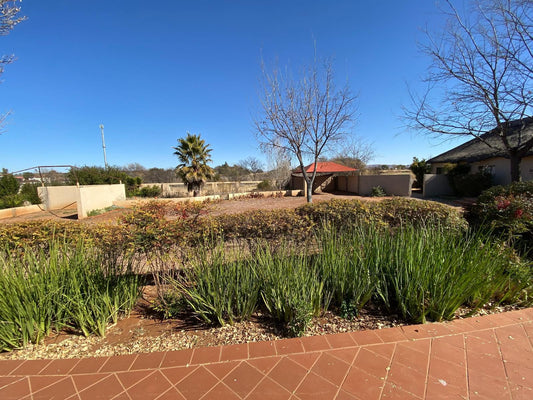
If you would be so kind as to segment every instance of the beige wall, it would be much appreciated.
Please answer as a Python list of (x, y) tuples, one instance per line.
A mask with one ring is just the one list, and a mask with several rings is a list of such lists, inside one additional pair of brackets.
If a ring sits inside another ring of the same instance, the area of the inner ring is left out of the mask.
[(45, 210), (52, 210), (66, 208), (70, 206), (74, 207), (76, 204), (78, 196), (78, 186), (48, 186), (46, 187), (37, 187), (38, 193), (41, 200)]
[(358, 190), (357, 194), (365, 196), (370, 195), (373, 187), (380, 186), (383, 188), (387, 195), (405, 196), (410, 197), (411, 195), (412, 179), (411, 175), (405, 174), (399, 174), (397, 175), (363, 175), (359, 176)]
[(23, 215), (37, 212), (41, 211), (41, 209), (39, 205), (31, 205), (29, 206), (16, 207), (12, 208), (4, 209), (0, 210), (0, 219), (3, 219), (10, 218)]
[(77, 203), (78, 215), (78, 219), (85, 218), (92, 211), (106, 208), (112, 206), (117, 201), (125, 200), (125, 184), (114, 184), (112, 185), (88, 185), (79, 187)]
[[(206, 182), (202, 189), (201, 194), (206, 196), (211, 195), (232, 193), (249, 192), (255, 190), (261, 181), (244, 181), (240, 182)], [(160, 187), (162, 191), (162, 196), (167, 197), (192, 197), (192, 193), (187, 192), (187, 186), (183, 183), (147, 183), (141, 185), (141, 187), (156, 186)]]
[(353, 175), (351, 176), (347, 176), (347, 187), (346, 191), (352, 193), (358, 193), (359, 191), (359, 176), (357, 175)]
[(423, 191), (423, 197), (434, 197), (444, 195), (453, 195), (454, 192), (449, 183), (448, 176), (441, 174), (424, 174)]
[[(413, 180), (411, 174), (389, 174), (387, 175), (356, 175), (336, 176), (334, 180), (328, 185), (326, 190), (338, 190), (365, 196), (371, 194), (373, 186), (381, 186), (388, 195), (405, 196), (411, 196), (411, 188)], [(292, 176), (292, 188), (296, 190), (304, 190), (303, 177)], [(330, 177), (328, 176), (321, 176), (316, 178), (319, 183), (314, 185), (317, 186)]]
[(43, 204), (45, 210), (61, 209), (76, 205), (78, 212), (78, 219), (85, 218), (90, 211), (101, 209), (112, 206), (115, 201), (125, 200), (125, 186), (121, 184), (113, 185), (97, 185), (73, 186), (61, 186), (39, 187), (38, 192)]

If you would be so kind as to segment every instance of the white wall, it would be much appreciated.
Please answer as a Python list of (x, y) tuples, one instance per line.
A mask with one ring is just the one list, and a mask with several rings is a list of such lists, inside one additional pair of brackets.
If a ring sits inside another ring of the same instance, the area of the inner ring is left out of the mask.
[(61, 186), (39, 187), (38, 192), (43, 204), (45, 210), (61, 209), (76, 205), (78, 213), (78, 219), (85, 218), (90, 211), (101, 209), (112, 206), (113, 202), (125, 200), (125, 184), (115, 184), (113, 185), (95, 185), (73, 186)]
[(49, 186), (47, 187), (37, 187), (38, 193), (41, 200), (45, 210), (50, 210), (66, 208), (70, 206), (75, 206), (77, 201), (78, 195), (78, 186)]
[(125, 184), (114, 184), (112, 185), (88, 185), (79, 187), (77, 202), (78, 216), (78, 220), (87, 217), (87, 214), (94, 210), (97, 210), (112, 206), (115, 201), (120, 201), (125, 200)]

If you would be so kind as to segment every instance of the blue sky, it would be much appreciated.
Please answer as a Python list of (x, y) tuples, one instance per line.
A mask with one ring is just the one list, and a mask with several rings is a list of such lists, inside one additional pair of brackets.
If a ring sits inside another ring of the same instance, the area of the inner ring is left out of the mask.
[(73, 1), (68, 0), (22, 2), (22, 11), (28, 18), (8, 35), (0, 38), (0, 54), (15, 54), (17, 61), (6, 67), (0, 87), (0, 113), (12, 111), (0, 140), (0, 166), (13, 171), (38, 165), (66, 164), (83, 165), (103, 165), (99, 125), (104, 123), (108, 164), (123, 165), (136, 162), (148, 167), (173, 167), (178, 163), (171, 147), (188, 132), (200, 134), (212, 148), (213, 165), (237, 162), (251, 155), (264, 160), (253, 133), (252, 116), (258, 108), (258, 88), (261, 54), (268, 63), (278, 58), (280, 65), (288, 64), (294, 68), (313, 59), (315, 40), (318, 56), (333, 57), (336, 74), (340, 82), (349, 80), (352, 90), (358, 94), (358, 115), (353, 134), (372, 143), (377, 154), (371, 164), (409, 164), (414, 156), (425, 158), (436, 155), (459, 143), (432, 139), (403, 129), (401, 106), (409, 103), (407, 85), (416, 90), (430, 61), (418, 52), (416, 42), (424, 40), (423, 27), (437, 29), (444, 22), (432, 0), (386, 1), (280, 1), (276, 0), (206, 1), (162, 1), (114, 0)]

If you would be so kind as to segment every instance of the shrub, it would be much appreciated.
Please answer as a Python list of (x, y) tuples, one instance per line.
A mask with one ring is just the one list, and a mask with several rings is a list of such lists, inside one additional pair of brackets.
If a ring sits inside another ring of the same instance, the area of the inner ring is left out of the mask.
[(9, 194), (11, 195), (6, 195), (2, 197), (0, 197), (0, 209), (19, 207), (23, 205), (24, 201), (23, 197), (17, 194)]
[(144, 197), (157, 197), (161, 195), (162, 191), (161, 187), (156, 185), (154, 185), (150, 186), (142, 187), (139, 191), (139, 196)]
[(448, 172), (448, 179), (450, 184), (456, 195), (463, 196), (474, 197), (480, 195), (481, 192), (491, 187), (493, 178), (491, 174), (486, 172), (482, 172), (473, 174), (469, 174), (471, 167), (466, 164), (458, 164)]
[(483, 227), (487, 227), (495, 233), (505, 235), (514, 245), (527, 251), (533, 247), (533, 182), (516, 182), (506, 186), (495, 186), (485, 191), (480, 195), (476, 204), (469, 210), (468, 217), (473, 224)]
[(296, 209), (295, 212), (300, 216), (309, 218), (315, 225), (329, 224), (334, 227), (345, 229), (363, 222), (370, 222), (378, 221), (379, 217), (374, 213), (372, 204), (364, 203), (358, 200), (339, 200), (335, 199), (330, 201), (307, 204)]
[(404, 198), (394, 198), (390, 199), (386, 199), (378, 203), (373, 203), (372, 207), (375, 213), (385, 222), (392, 227), (404, 225), (423, 226), (437, 225), (454, 230), (466, 230), (468, 224), (462, 215), (462, 213), (459, 209), (455, 208), (435, 202)]
[(414, 185), (415, 187), (422, 188), (423, 186), (423, 182), (424, 174), (430, 173), (431, 168), (425, 159), (420, 160), (416, 157), (413, 157), (413, 161), (409, 168), (412, 171), (416, 178)]
[(21, 187), (20, 191), (20, 195), (24, 200), (29, 202), (32, 204), (41, 204), (41, 199), (39, 198), (37, 189), (39, 186), (39, 184), (35, 184), (27, 183)]
[(386, 193), (384, 189), (380, 186), (375, 186), (374, 188), (373, 186), (371, 193), (371, 197), (385, 197), (386, 195)]
[(17, 195), (20, 185), (18, 180), (11, 174), (5, 174), (0, 177), (0, 197), (3, 197), (11, 195)]
[(272, 185), (271, 181), (267, 180), (262, 180), (257, 186), (257, 190), (260, 191), (271, 191), (276, 190), (276, 186)]
[(302, 240), (309, 236), (313, 225), (309, 218), (304, 215), (299, 214), (293, 210), (258, 210), (238, 214), (226, 215), (211, 217), (213, 226), (222, 234), (225, 239), (239, 239), (254, 240), (258, 239), (279, 240), (286, 238), (291, 238), (295, 240)]

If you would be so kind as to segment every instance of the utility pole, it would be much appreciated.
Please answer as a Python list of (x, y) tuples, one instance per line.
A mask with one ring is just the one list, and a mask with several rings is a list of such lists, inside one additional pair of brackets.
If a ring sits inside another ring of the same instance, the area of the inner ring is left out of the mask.
[(100, 124), (99, 128), (101, 129), (102, 143), (103, 152), (105, 169), (109, 168), (108, 167), (106, 155), (106, 149), (104, 137), (104, 125), (102, 124)]

